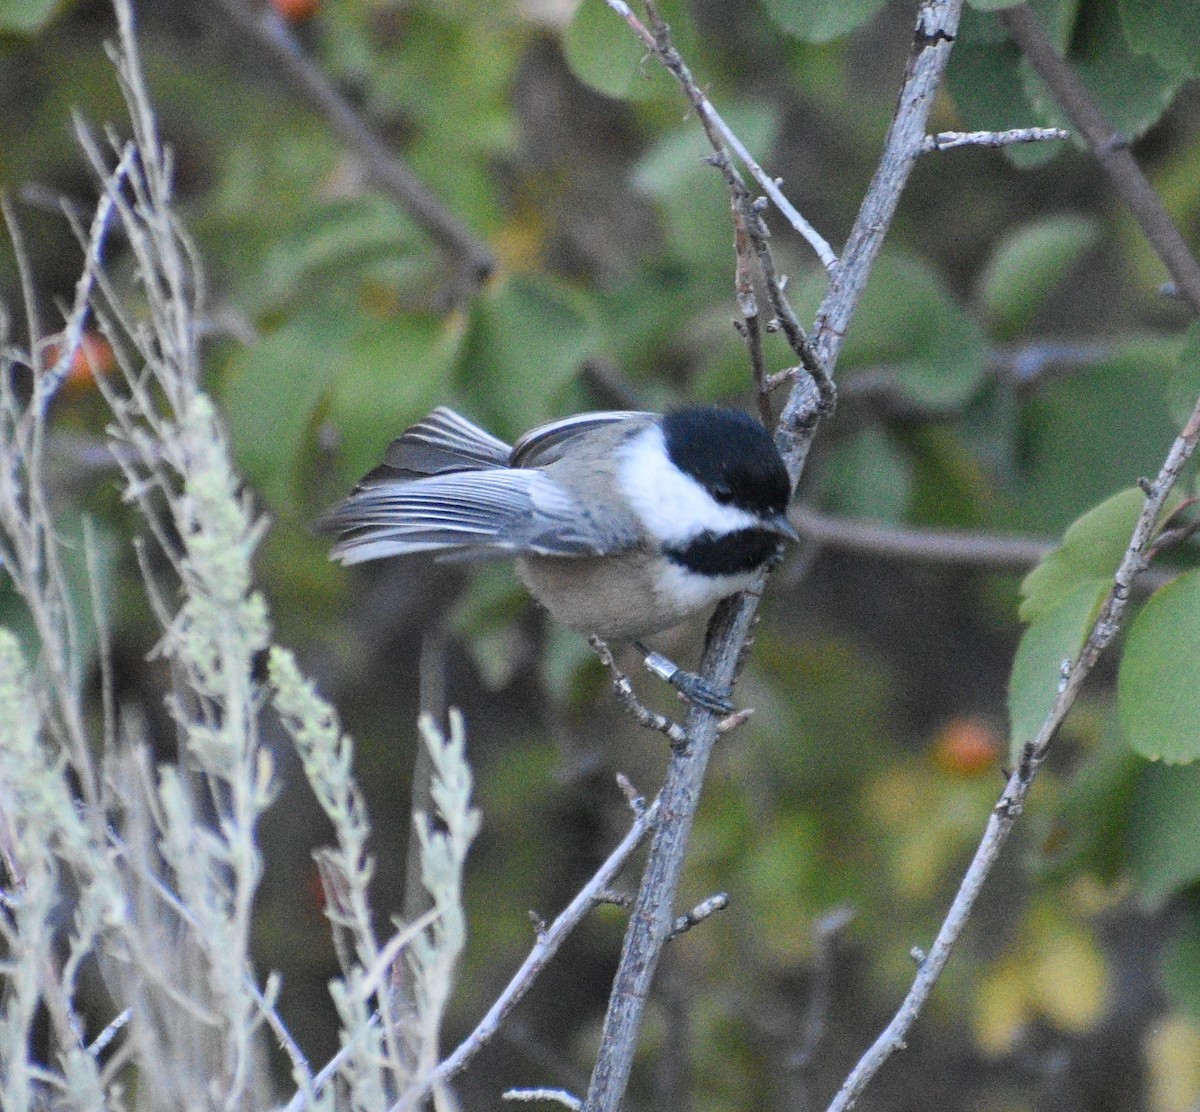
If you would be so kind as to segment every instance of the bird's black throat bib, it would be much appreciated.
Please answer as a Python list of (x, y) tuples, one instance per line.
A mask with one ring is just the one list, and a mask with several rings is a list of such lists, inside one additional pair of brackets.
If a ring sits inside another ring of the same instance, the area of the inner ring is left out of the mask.
[(714, 576), (743, 574), (754, 571), (768, 563), (775, 554), (781, 542), (779, 534), (763, 528), (749, 527), (731, 533), (721, 534), (705, 532), (686, 545), (665, 548), (664, 553), (671, 562), (687, 570), (701, 575)]

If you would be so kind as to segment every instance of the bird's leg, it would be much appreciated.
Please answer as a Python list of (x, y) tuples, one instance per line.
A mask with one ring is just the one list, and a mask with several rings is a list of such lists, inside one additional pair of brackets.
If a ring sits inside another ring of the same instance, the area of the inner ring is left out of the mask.
[(697, 674), (683, 670), (663, 654), (651, 650), (638, 640), (633, 645), (643, 657), (647, 669), (671, 685), (689, 702), (717, 714), (727, 715), (733, 712), (734, 707), (730, 697), (732, 692), (719, 689)]

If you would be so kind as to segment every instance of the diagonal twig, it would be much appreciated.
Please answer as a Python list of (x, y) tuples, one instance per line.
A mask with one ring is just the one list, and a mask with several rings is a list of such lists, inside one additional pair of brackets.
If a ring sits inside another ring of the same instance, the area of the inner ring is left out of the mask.
[(373, 183), (398, 203), (438, 244), (460, 262), (472, 289), (489, 276), (497, 264), (491, 249), (468, 229), (432, 192), (315, 65), (308, 60), (281, 20), (272, 17), (269, 9), (252, 10), (247, 0), (214, 0), (217, 5), (252, 42), (260, 58), (265, 59), (287, 84), (324, 117), (337, 136), (360, 160)]
[[(443, 1084), (463, 1070), (493, 1037), (506, 1017), (524, 996), (542, 970), (576, 926), (608, 892), (614, 879), (651, 830), (657, 827), (662, 812), (661, 801), (657, 800), (638, 811), (630, 830), (564, 910), (539, 935), (527, 957), (473, 1031), (415, 1088), (394, 1105), (391, 1112), (407, 1112), (416, 1107), (437, 1086)], [(294, 1100), (286, 1112), (299, 1112), (305, 1105)]]
[(1168, 214), (1161, 200), (1132, 155), (1127, 139), (1112, 126), (1074, 69), (1055, 49), (1036, 17), (1026, 4), (1001, 10), (998, 15), (1025, 56), (1069, 117), (1110, 179), (1173, 279), (1178, 290), (1196, 313), (1200, 313), (1200, 266), (1183, 236)]
[(697, 84), (688, 66), (671, 41), (669, 29), (659, 16), (652, 1), (646, 5), (653, 29), (647, 28), (624, 0), (605, 0), (608, 6), (623, 19), (643, 45), (677, 78), (696, 113), (716, 154), (727, 156), (731, 149), (794, 229), (812, 248), (828, 271), (836, 267), (838, 260), (831, 246), (801, 214), (782, 192), (779, 180), (772, 178), (766, 173), (723, 119)]

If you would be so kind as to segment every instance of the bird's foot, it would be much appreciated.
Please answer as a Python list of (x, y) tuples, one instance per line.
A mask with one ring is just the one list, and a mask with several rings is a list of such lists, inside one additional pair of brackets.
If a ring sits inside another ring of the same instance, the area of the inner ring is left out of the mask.
[(635, 646), (642, 655), (647, 669), (674, 687), (686, 701), (716, 714), (727, 715), (735, 711), (731, 699), (732, 691), (719, 689), (699, 675), (682, 669), (663, 654), (649, 650), (639, 642), (635, 642)]

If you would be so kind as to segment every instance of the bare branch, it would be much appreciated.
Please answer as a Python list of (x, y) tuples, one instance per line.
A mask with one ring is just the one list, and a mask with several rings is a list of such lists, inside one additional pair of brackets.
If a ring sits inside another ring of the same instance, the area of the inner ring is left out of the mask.
[[(607, 1012), (599, 1051), (585, 1108), (590, 1112), (616, 1110), (628, 1081), (636, 1037), (658, 958), (675, 921), (673, 903), (708, 761), (719, 734), (715, 715), (694, 705), (689, 712), (687, 744), (672, 748), (666, 777), (658, 803), (661, 810), (625, 941)], [(703, 675), (723, 688), (732, 684), (740, 651), (751, 631), (757, 600), (756, 593), (721, 602), (711, 624), (702, 670)]]
[(728, 893), (720, 892), (709, 897), (684, 914), (677, 917), (668, 936), (668, 942), (690, 930), (717, 912), (726, 909), (730, 903)]
[(1113, 128), (1076, 72), (1057, 52), (1030, 8), (1023, 4), (998, 12), (1000, 18), (1032, 66), (1042, 78), (1083, 137), (1175, 282), (1176, 288), (1196, 313), (1200, 313), (1200, 266), (1181, 233), (1166, 211), (1158, 195), (1132, 156), (1127, 139)]
[(671, 719), (650, 710), (638, 699), (628, 676), (619, 670), (609, 646), (597, 636), (588, 636), (588, 642), (599, 657), (602, 664), (611, 674), (613, 692), (621, 704), (641, 727), (663, 733), (673, 745), (684, 744), (687, 736), (683, 727)]
[[(1059, 540), (895, 525), (864, 519), (827, 514), (810, 506), (793, 506), (789, 516), (802, 535), (818, 544), (861, 552), (885, 558), (961, 566), (1023, 571), (1034, 567), (1059, 544)], [(1137, 580), (1136, 589), (1147, 592), (1159, 589), (1179, 573), (1174, 569), (1149, 567)], [(1161, 534), (1150, 555), (1151, 560), (1166, 547), (1191, 541), (1200, 526), (1191, 525)]]
[[(638, 813), (630, 830), (564, 910), (541, 932), (525, 960), (473, 1031), (436, 1068), (422, 1083), (393, 1106), (392, 1112), (406, 1112), (416, 1107), (435, 1087), (443, 1084), (461, 1071), (494, 1036), (504, 1020), (526, 993), (542, 970), (574, 929), (596, 905), (601, 895), (609, 892), (613, 881), (649, 832), (657, 827), (662, 808), (660, 799)], [(285, 1112), (298, 1112), (307, 1106), (299, 1093), (288, 1106)], [(327, 1067), (318, 1075), (318, 1079), (326, 1075)]]
[(715, 151), (727, 157), (727, 146), (737, 155), (755, 180), (795, 230), (812, 248), (826, 269), (831, 271), (837, 266), (838, 260), (830, 245), (804, 218), (780, 190), (781, 179), (771, 178), (755, 160), (741, 141), (728, 126), (696, 83), (690, 70), (671, 42), (668, 29), (658, 16), (653, 3), (646, 3), (654, 30), (648, 29), (623, 0), (605, 0), (609, 7), (623, 19), (642, 43), (676, 77), (696, 112)]
[(266, 60), (283, 80), (326, 120), (337, 136), (361, 161), (372, 182), (402, 207), (443, 248), (460, 262), (472, 290), (492, 273), (497, 262), (490, 248), (475, 236), (457, 216), (450, 212), (377, 132), (304, 54), (281, 20), (273, 18), (267, 6), (258, 15), (245, 0), (214, 0), (217, 5), (251, 41), (257, 59)]
[[(888, 1058), (905, 1045), (906, 1035), (922, 1009), (972, 911), (976, 899), (1025, 802), (1034, 777), (1089, 672), (1120, 629), (1135, 578), (1145, 571), (1154, 552), (1152, 539), (1169, 492), (1200, 439), (1200, 399), (1166, 457), (1155, 480), (1140, 484), (1147, 497), (1105, 602), (1077, 659), (1065, 663), (1053, 706), (1035, 737), (1029, 741), (994, 810), (972, 861), (928, 954), (920, 957), (917, 975), (896, 1015), (858, 1063), (829, 1107), (829, 1112), (846, 1112)], [(1016, 41), (1080, 130), (1193, 309), (1200, 311), (1200, 266), (1127, 149), (1126, 141), (1114, 132), (1077, 76), (1056, 52), (1027, 6), (1002, 11), (1001, 17)]]
[(1052, 140), (1068, 140), (1072, 134), (1065, 129), (1048, 127), (1027, 127), (998, 131), (976, 131), (968, 132), (948, 131), (926, 136), (922, 144), (921, 153), (939, 152), (969, 146), (980, 146), (992, 148)]

